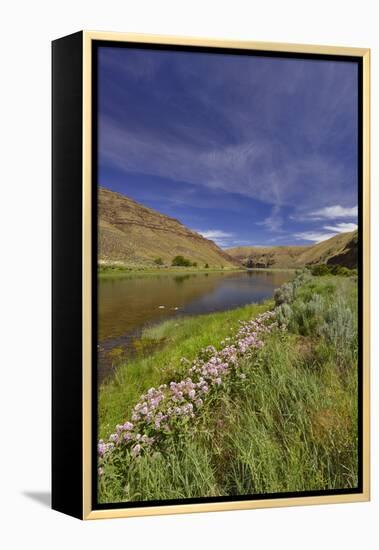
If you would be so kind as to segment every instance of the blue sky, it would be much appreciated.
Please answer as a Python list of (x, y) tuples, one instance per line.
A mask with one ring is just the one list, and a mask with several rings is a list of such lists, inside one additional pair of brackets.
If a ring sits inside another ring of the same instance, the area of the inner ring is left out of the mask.
[(124, 194), (143, 204), (175, 218), (225, 248), (240, 245), (260, 245), (313, 244), (341, 232), (353, 230), (357, 221), (357, 67), (354, 63), (184, 52), (102, 47), (99, 51), (99, 143), (98, 160), (99, 185)]

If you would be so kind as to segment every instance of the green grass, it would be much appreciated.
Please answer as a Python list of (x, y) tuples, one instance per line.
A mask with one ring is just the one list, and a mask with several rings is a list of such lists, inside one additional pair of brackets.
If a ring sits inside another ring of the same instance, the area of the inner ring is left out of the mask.
[(132, 277), (139, 276), (151, 276), (165, 274), (206, 273), (225, 273), (247, 271), (243, 268), (239, 267), (231, 267), (219, 268), (213, 267), (205, 268), (200, 266), (198, 267), (189, 267), (167, 266), (160, 267), (140, 266), (125, 267), (123, 266), (116, 265), (112, 266), (98, 266), (98, 276), (100, 279), (107, 278)]
[[(357, 486), (357, 339), (351, 336), (357, 332), (357, 289), (355, 278), (329, 276), (309, 279), (295, 289), (295, 297), (286, 303), (288, 331), (276, 331), (267, 337), (265, 347), (241, 364), (247, 379), (240, 380), (210, 396), (200, 414), (187, 429), (168, 437), (165, 451), (132, 459), (128, 453), (115, 453), (99, 482), (99, 497), (101, 502), (184, 498), (347, 488)], [(145, 338), (165, 339), (166, 347), (151, 357), (134, 362), (134, 376), (125, 365), (114, 384), (102, 388), (101, 400), (103, 408), (117, 396), (118, 406), (101, 414), (103, 434), (126, 416), (122, 412), (125, 397), (131, 404), (134, 400), (130, 394), (135, 383), (140, 383), (136, 397), (146, 388), (181, 374), (177, 364), (181, 356), (194, 357), (201, 346), (218, 342), (236, 327), (238, 319), (250, 318), (271, 306), (272, 302), (220, 314), (184, 319), (176, 326), (177, 321), (170, 321), (145, 332)]]
[[(184, 357), (191, 361), (195, 358), (201, 348), (210, 345), (218, 345), (221, 340), (237, 329), (239, 320), (247, 320), (272, 307), (273, 301), (268, 301), (258, 305), (254, 304), (224, 312), (169, 320), (160, 324), (144, 330), (141, 337), (136, 343), (136, 347), (139, 352), (138, 357), (119, 366), (113, 379), (109, 382), (102, 385), (99, 391), (99, 438), (106, 438), (113, 430), (115, 425), (124, 419), (129, 418), (133, 407), (138, 400), (141, 394), (151, 387), (173, 380), (181, 374), (180, 365), (180, 360)], [(149, 353), (155, 344), (160, 349), (154, 353)], [(146, 357), (143, 350), (147, 350)]]

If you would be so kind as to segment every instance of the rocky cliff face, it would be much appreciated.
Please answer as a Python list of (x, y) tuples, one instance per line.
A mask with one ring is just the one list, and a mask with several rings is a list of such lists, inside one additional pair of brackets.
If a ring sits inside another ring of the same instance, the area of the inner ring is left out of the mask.
[(146, 207), (123, 195), (100, 187), (98, 194), (98, 215), (99, 221), (98, 258), (101, 263), (119, 263), (127, 266), (154, 265), (154, 259), (161, 258), (164, 264), (171, 265), (172, 260), (176, 255), (181, 255), (202, 267), (207, 264), (211, 267), (234, 267), (238, 265), (236, 261), (223, 251), (212, 241), (189, 229), (177, 220)]

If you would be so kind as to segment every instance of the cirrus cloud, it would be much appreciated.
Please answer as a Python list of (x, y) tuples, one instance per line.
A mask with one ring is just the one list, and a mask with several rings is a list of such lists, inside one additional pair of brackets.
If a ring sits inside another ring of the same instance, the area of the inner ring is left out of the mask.
[(195, 231), (201, 235), (205, 238), (214, 241), (219, 247), (225, 248), (232, 245), (234, 242), (235, 234), (216, 229), (202, 230), (196, 229)]
[(336, 233), (315, 232), (310, 231), (308, 232), (301, 232), (294, 235), (295, 239), (309, 241), (317, 243), (324, 241), (336, 235), (334, 234)]
[(339, 223), (333, 226), (324, 226), (324, 229), (338, 233), (346, 232), (350, 232), (354, 231), (358, 228), (357, 224), (353, 223)]
[[(305, 240), (318, 241), (340, 231), (336, 222), (355, 222), (357, 215), (357, 143), (358, 114), (357, 109), (358, 78), (357, 64), (336, 61), (248, 56), (154, 50), (135, 48), (121, 48), (99, 47), (98, 112), (98, 175), (100, 184), (124, 194), (180, 219), (190, 227), (218, 227), (202, 233), (223, 247), (243, 241), (264, 243), (289, 240), (295, 233)], [(330, 224), (327, 229), (318, 227), (317, 219)]]
[(312, 212), (308, 215), (314, 219), (325, 219), (348, 218), (353, 218), (357, 217), (358, 213), (358, 206), (354, 206), (350, 208), (348, 206), (347, 208), (340, 205), (332, 205), (334, 206), (325, 207), (321, 209)]
[(328, 239), (340, 233), (350, 232), (355, 230), (359, 227), (354, 223), (339, 223), (333, 226), (323, 226), (322, 230), (316, 231), (306, 231), (297, 233), (294, 235), (297, 240), (303, 240), (310, 241), (318, 243)]

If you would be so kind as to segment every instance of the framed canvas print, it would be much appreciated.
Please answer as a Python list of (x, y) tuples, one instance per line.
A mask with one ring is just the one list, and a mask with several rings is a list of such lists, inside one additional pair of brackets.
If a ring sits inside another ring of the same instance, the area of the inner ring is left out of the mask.
[(53, 509), (84, 519), (362, 501), (369, 499), (369, 49), (228, 41), (85, 31), (53, 41), (53, 458), (52, 483)]

